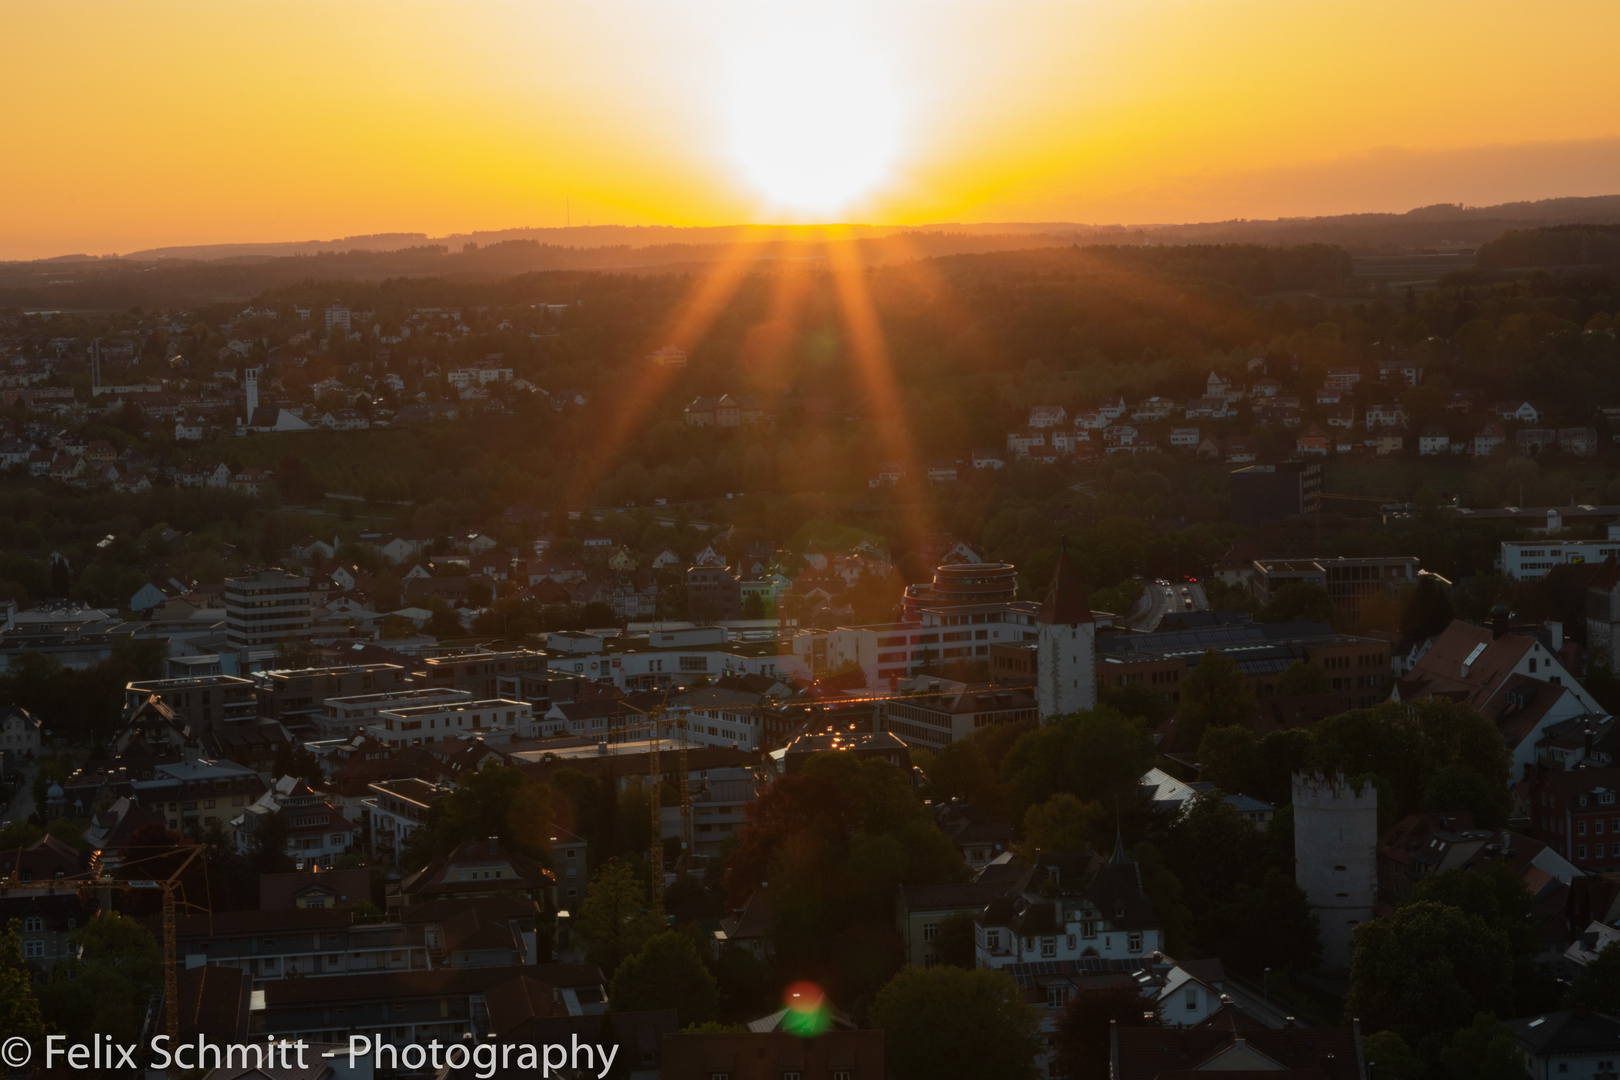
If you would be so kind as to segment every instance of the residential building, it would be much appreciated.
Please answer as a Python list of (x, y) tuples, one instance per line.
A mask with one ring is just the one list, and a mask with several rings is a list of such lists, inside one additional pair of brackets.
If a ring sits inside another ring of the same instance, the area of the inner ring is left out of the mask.
[(375, 720), (364, 729), (367, 735), (392, 748), (424, 746), (470, 734), (488, 736), (501, 731), (505, 739), (537, 737), (530, 703), (503, 699), (464, 699), (423, 704), (403, 705), (378, 711)]
[(1508, 1022), (1531, 1077), (1541, 1080), (1567, 1076), (1579, 1080), (1605, 1080), (1620, 1073), (1617, 1067), (1620, 1055), (1620, 1018), (1582, 1008), (1575, 1008), (1514, 1019)]
[(214, 826), (226, 830), (231, 822), (265, 793), (266, 785), (255, 770), (230, 761), (203, 759), (155, 765), (151, 779), (130, 782), (131, 795), (142, 808), (163, 817), (170, 828), (196, 838)]
[(179, 915), (176, 920), (175, 941), (178, 962), (185, 967), (206, 964), (235, 968), (259, 980), (290, 978), (329, 978), (365, 972), (390, 971), (426, 971), (433, 967), (420, 928), (409, 928), (399, 923), (355, 924), (352, 910), (321, 906)]
[(1111, 1031), (1109, 1080), (1184, 1080), (1203, 1073), (1261, 1077), (1272, 1072), (1284, 1077), (1317, 1080), (1366, 1080), (1372, 1074), (1362, 1046), (1359, 1021), (1343, 1027), (1302, 1027), (1291, 1024), (1280, 1030), (1226, 1024), (1169, 1028), (1161, 1026), (1120, 1026)]
[(1327, 369), (1324, 380), (1324, 386), (1329, 389), (1344, 391), (1352, 390), (1361, 380), (1361, 370), (1354, 366), (1332, 366)]
[(8, 753), (18, 759), (31, 760), (39, 755), (41, 747), (42, 722), (26, 710), (18, 706), (0, 707), (0, 752)]
[(468, 691), (449, 688), (416, 688), (378, 693), (326, 698), (322, 703), (320, 712), (315, 719), (316, 727), (322, 739), (349, 739), (375, 722), (380, 713), (424, 705), (442, 705), (473, 700), (473, 695)]
[(1419, 456), (1438, 456), (1448, 453), (1450, 448), (1450, 437), (1445, 428), (1437, 424), (1429, 424), (1423, 428), (1418, 441)]
[(407, 906), (434, 900), (470, 899), (512, 892), (534, 893), (549, 890), (555, 885), (555, 875), (539, 862), (521, 853), (503, 850), (495, 837), (484, 840), (467, 841), (448, 854), (435, 859), (422, 869), (402, 879), (399, 889), (400, 902)]
[(426, 823), (431, 808), (449, 792), (449, 788), (420, 778), (410, 777), (369, 784), (371, 795), (362, 801), (362, 823), (367, 836), (369, 852), (376, 857), (394, 862), (404, 850), (412, 834)]
[(1620, 804), (1616, 801), (1620, 786), (1620, 766), (1543, 772), (1532, 778), (1530, 785), (1530, 836), (1547, 844), (1585, 873), (1598, 873), (1620, 869)]
[[(410, 673), (401, 664), (374, 663), (315, 668), (281, 669), (259, 673), (255, 678), (258, 715), (280, 722), (295, 730), (311, 732), (318, 728), (325, 732), (322, 722), (326, 700), (334, 698), (345, 699), (357, 696), (377, 696), (401, 692), (410, 683)], [(333, 737), (342, 737), (352, 732), (344, 731)]]
[(479, 698), (493, 698), (500, 694), (499, 680), (521, 672), (543, 672), (546, 668), (547, 658), (544, 652), (521, 648), (508, 650), (483, 649), (426, 658), (423, 663), (426, 684), (433, 689), (453, 689), (467, 692)]
[(1569, 673), (1552, 650), (1535, 637), (1508, 631), (1506, 608), (1498, 606), (1491, 627), (1481, 627), (1455, 620), (1427, 645), (1405, 678), (1396, 684), (1392, 700), (1411, 701), (1440, 695), (1486, 711), (1511, 684), (1511, 676), (1526, 676), (1566, 688), (1587, 712), (1603, 714), (1601, 706)]
[(1032, 429), (1039, 429), (1059, 427), (1064, 425), (1068, 419), (1066, 411), (1062, 406), (1047, 405), (1033, 407), (1029, 414), (1027, 426)]
[(311, 605), (310, 578), (271, 567), (251, 574), (225, 578), (224, 592), (226, 615), (226, 640), (233, 649), (244, 649), (252, 646), (271, 645), (307, 637), (311, 628)]
[(1125, 855), (1121, 841), (1110, 858), (1096, 853), (1038, 856), (1035, 865), (1023, 868), (1008, 893), (990, 902), (975, 919), (976, 966), (1002, 968), (1018, 963), (1074, 960), (1089, 957), (1141, 959), (1162, 949), (1162, 929), (1140, 884), (1138, 868)]

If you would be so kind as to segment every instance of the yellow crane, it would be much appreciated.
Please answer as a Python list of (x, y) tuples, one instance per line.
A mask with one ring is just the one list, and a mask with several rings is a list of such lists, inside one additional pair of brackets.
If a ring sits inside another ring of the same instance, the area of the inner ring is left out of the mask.
[(179, 1019), (176, 952), (176, 909), (181, 904), (204, 912), (208, 909), (175, 897), (182, 887), (179, 877), (204, 850), (203, 845), (188, 845), (125, 864), (120, 869), (185, 852), (184, 860), (164, 879), (73, 877), (24, 882), (19, 879), (20, 859), (15, 860), (12, 874), (0, 884), (0, 890), (52, 891), (67, 888), (80, 892), (88, 890), (114, 890), (125, 893), (141, 890), (157, 890), (161, 892), (161, 913), (166, 1032), (172, 1040), (178, 1037)]

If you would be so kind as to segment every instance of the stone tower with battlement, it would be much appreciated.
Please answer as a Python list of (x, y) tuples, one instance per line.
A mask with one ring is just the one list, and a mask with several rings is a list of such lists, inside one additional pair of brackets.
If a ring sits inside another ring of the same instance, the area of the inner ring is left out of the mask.
[(1039, 720), (1043, 724), (1060, 715), (1096, 706), (1097, 700), (1095, 653), (1096, 624), (1077, 570), (1072, 566), (1065, 549), (1060, 556), (1042, 606), (1037, 617), (1037, 669), (1036, 692)]
[(1330, 776), (1304, 772), (1293, 775), (1292, 788), (1297, 881), (1318, 919), (1324, 971), (1333, 973), (1349, 971), (1354, 926), (1373, 917), (1377, 891), (1376, 853), (1378, 836), (1377, 791), (1369, 781), (1358, 790), (1340, 773)]

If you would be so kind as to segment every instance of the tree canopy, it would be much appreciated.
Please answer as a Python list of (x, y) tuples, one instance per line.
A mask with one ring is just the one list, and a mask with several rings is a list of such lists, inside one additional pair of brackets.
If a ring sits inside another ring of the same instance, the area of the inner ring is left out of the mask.
[(1038, 1015), (1010, 976), (997, 969), (938, 966), (927, 969), (907, 968), (882, 987), (869, 1011), (869, 1023), (885, 1032), (885, 1056), (896, 1080), (1028, 1080), (1043, 1043)]

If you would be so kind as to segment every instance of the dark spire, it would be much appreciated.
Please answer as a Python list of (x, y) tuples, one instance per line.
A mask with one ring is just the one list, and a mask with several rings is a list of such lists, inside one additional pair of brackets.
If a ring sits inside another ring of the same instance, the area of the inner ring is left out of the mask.
[(1094, 621), (1079, 573), (1068, 558), (1065, 540), (1060, 550), (1060, 555), (1038, 617), (1039, 622), (1048, 624), (1075, 625)]
[(1116, 811), (1116, 843), (1108, 865), (1113, 866), (1122, 866), (1127, 865), (1129, 861), (1123, 840), (1122, 829), (1118, 813)]

